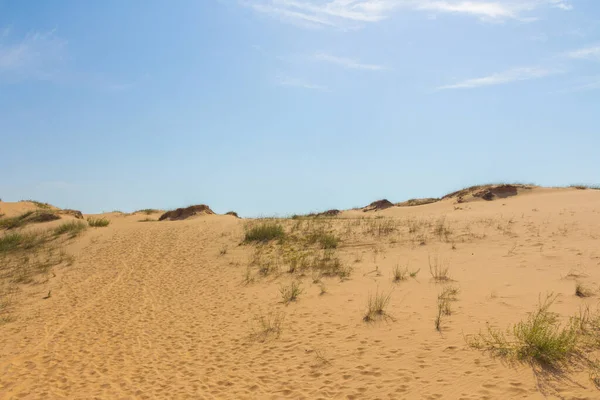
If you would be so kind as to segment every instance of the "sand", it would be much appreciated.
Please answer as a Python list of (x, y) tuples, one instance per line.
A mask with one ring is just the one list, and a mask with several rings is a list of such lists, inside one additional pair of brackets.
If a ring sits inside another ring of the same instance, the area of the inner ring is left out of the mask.
[[(304, 292), (292, 304), (282, 304), (279, 288), (293, 279), (282, 263), (280, 274), (262, 277), (253, 269), (254, 282), (243, 282), (256, 245), (242, 245), (246, 220), (230, 216), (205, 215), (182, 221), (138, 222), (148, 215), (105, 214), (111, 222), (107, 228), (92, 228), (66, 244), (65, 250), (75, 257), (74, 265), (57, 267), (48, 282), (22, 288), (13, 321), (0, 326), (0, 398), (132, 399), (137, 398), (218, 399), (483, 399), (600, 398), (586, 370), (576, 370), (563, 377), (541, 373), (527, 364), (509, 364), (467, 346), (464, 336), (477, 333), (489, 323), (502, 329), (526, 317), (535, 307), (540, 296), (552, 291), (558, 296), (553, 309), (565, 318), (576, 313), (584, 303), (596, 308), (598, 297), (579, 298), (575, 294), (575, 280), (600, 291), (600, 191), (538, 188), (511, 198), (456, 204), (455, 199), (414, 207), (395, 207), (377, 212), (347, 211), (323, 224), (343, 236), (337, 252), (344, 264), (354, 268), (349, 279), (323, 278), (325, 295), (309, 274), (301, 279)], [(444, 261), (459, 293), (440, 333), (434, 327), (437, 299), (442, 286), (430, 280), (428, 258)], [(280, 336), (261, 341), (253, 336), (256, 315), (280, 312), (285, 318)], [(391, 293), (388, 318), (368, 324), (363, 321), (368, 295), (377, 291)], [(397, 265), (420, 271), (415, 279), (392, 283), (392, 269)], [(379, 235), (372, 228), (389, 220), (396, 230)], [(443, 217), (449, 233), (438, 237), (433, 230)], [(0, 214), (6, 210), (27, 206), (0, 203)], [(298, 221), (284, 221), (288, 230)], [(42, 299), (50, 289), (53, 296)]]

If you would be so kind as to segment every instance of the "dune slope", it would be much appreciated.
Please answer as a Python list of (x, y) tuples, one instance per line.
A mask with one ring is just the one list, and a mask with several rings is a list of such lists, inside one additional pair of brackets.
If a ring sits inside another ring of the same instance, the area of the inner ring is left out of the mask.
[[(449, 199), (414, 207), (393, 207), (374, 212), (346, 211), (333, 218), (315, 218), (279, 221), (292, 241), (242, 245), (245, 224), (259, 222), (208, 214), (187, 220), (139, 223), (141, 216), (108, 214), (109, 227), (89, 229), (65, 248), (76, 259), (72, 266), (59, 266), (47, 283), (23, 286), (14, 321), (0, 325), (0, 398), (67, 398), (346, 399), (398, 398), (451, 399), (563, 398), (594, 399), (600, 395), (583, 367), (558, 376), (523, 363), (510, 364), (469, 347), (464, 337), (486, 329), (486, 323), (504, 329), (525, 318), (547, 292), (558, 295), (553, 308), (564, 321), (586, 304), (595, 309), (600, 291), (600, 191), (539, 189), (509, 198), (461, 204)], [(288, 272), (294, 260), (304, 257), (335, 257), (350, 273), (348, 277), (318, 275), (315, 270)], [(377, 292), (391, 295), (385, 316), (370, 322), (363, 320), (369, 296)], [(458, 290), (450, 315), (444, 316), (440, 331), (435, 326), (438, 295), (449, 285)], [(341, 241), (326, 251), (301, 238), (315, 232), (329, 232)], [(259, 316), (282, 317), (281, 332), (261, 335)], [(280, 289), (298, 281), (302, 290), (295, 302), (283, 303)], [(448, 267), (449, 281), (437, 284), (429, 273), (431, 263)], [(417, 274), (399, 282), (392, 281), (396, 266)], [(590, 297), (575, 296), (577, 282), (591, 289)]]

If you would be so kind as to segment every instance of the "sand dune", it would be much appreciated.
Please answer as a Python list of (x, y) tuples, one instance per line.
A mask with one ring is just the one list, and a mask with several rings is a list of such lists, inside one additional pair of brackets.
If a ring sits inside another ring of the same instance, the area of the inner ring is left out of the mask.
[[(346, 279), (288, 272), (294, 256), (320, 253), (318, 245), (242, 244), (247, 220), (220, 215), (198, 215), (184, 221), (138, 222), (146, 218), (156, 221), (161, 214), (104, 214), (111, 224), (103, 228), (89, 228), (76, 238), (64, 240), (63, 248), (75, 258), (71, 266), (57, 265), (49, 278), (33, 284), (21, 285), (15, 295), (11, 321), (0, 325), (0, 398), (37, 398), (344, 399), (529, 399), (556, 398), (598, 399), (600, 395), (586, 368), (577, 368), (557, 376), (524, 363), (512, 364), (469, 347), (464, 337), (486, 329), (486, 323), (504, 329), (528, 316), (547, 292), (558, 296), (552, 308), (565, 320), (587, 303), (595, 311), (600, 293), (600, 191), (535, 188), (512, 197), (458, 203), (454, 198), (412, 207), (393, 207), (378, 211), (348, 210), (333, 218), (286, 219), (279, 222), (288, 234), (299, 236), (320, 230), (334, 233), (340, 240), (334, 254), (351, 273)], [(363, 319), (369, 296), (377, 292), (391, 294), (386, 317), (367, 324)], [(458, 289), (451, 315), (445, 316), (439, 332), (435, 327), (438, 294), (449, 284)], [(257, 336), (257, 317), (280, 315), (283, 319), (280, 335)], [(435, 258), (448, 269), (451, 280), (444, 285), (433, 281), (428, 267)], [(299, 280), (302, 291), (295, 302), (283, 304), (280, 287)], [(16, 215), (34, 206), (27, 203), (0, 203), (0, 214)], [(395, 266), (418, 272), (416, 276), (397, 283), (392, 280)], [(576, 281), (591, 289), (593, 296), (582, 298), (575, 295)]]

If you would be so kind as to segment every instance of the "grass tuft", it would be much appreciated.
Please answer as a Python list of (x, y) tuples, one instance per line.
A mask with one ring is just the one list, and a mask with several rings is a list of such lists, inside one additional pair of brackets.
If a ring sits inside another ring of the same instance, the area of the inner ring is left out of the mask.
[(87, 225), (80, 221), (69, 221), (71, 222), (66, 222), (60, 225), (53, 229), (54, 234), (57, 235), (68, 234), (72, 238), (77, 236), (87, 229)]
[(286, 236), (282, 225), (278, 223), (274, 222), (265, 222), (258, 225), (256, 225), (248, 229), (245, 234), (245, 242), (268, 242), (272, 240), (278, 239), (282, 239)]
[(288, 304), (297, 300), (298, 297), (303, 291), (300, 286), (300, 282), (296, 281), (292, 281), (290, 285), (286, 286), (281, 286), (280, 291), (283, 303)]
[(510, 329), (505, 332), (494, 329), (488, 325), (486, 333), (482, 333), (466, 341), (471, 347), (492, 353), (494, 355), (517, 360), (523, 362), (535, 363), (547, 367), (562, 367), (581, 354), (580, 347), (582, 337), (581, 320), (577, 318), (572, 318), (565, 324), (561, 324), (556, 313), (550, 312), (550, 308), (556, 299), (555, 295), (549, 294), (542, 302), (541, 298), (536, 310), (525, 320), (517, 323)]
[(380, 293), (378, 288), (374, 294), (370, 294), (368, 300), (367, 309), (362, 319), (366, 322), (372, 322), (378, 319), (390, 317), (388, 313), (387, 315), (386, 309), (389, 303), (391, 296), (391, 292), (386, 294), (382, 292)]
[(451, 280), (449, 273), (449, 267), (444, 265), (442, 261), (441, 262), (437, 256), (433, 258), (428, 257), (430, 273), (433, 279), (436, 283), (441, 282), (446, 282)]
[(279, 312), (275, 312), (277, 313), (260, 314), (254, 318), (253, 337), (257, 340), (263, 342), (272, 337), (277, 338), (281, 335), (283, 324), (285, 317), (284, 313)]
[(90, 217), (87, 219), (89, 226), (94, 227), (105, 227), (109, 225), (110, 223), (110, 221), (108, 219), (104, 218), (96, 218)]

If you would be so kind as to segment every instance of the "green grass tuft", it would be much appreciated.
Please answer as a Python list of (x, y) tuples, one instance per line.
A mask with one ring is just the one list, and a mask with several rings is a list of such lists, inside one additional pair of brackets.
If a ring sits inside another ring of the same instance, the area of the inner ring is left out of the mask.
[(105, 227), (109, 225), (110, 223), (110, 221), (108, 219), (104, 218), (96, 218), (90, 217), (87, 219), (89, 226), (94, 227)]
[(245, 242), (268, 242), (272, 240), (279, 239), (283, 239), (285, 236), (285, 232), (282, 225), (278, 223), (274, 222), (265, 222), (258, 225), (251, 227), (246, 231), (245, 236)]
[(83, 222), (79, 221), (69, 221), (71, 222), (66, 222), (53, 229), (54, 234), (57, 235), (68, 234), (72, 238), (77, 236), (87, 229), (87, 225)]

